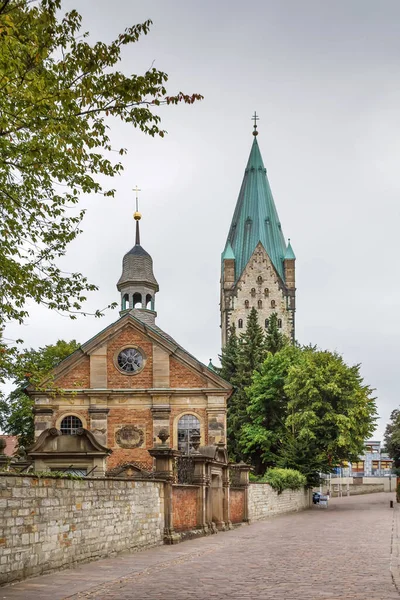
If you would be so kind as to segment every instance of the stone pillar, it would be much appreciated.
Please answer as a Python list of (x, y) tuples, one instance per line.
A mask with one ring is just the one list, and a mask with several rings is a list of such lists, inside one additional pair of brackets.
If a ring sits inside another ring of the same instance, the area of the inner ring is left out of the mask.
[(243, 521), (249, 523), (250, 521), (248, 505), (249, 474), (251, 467), (243, 462), (235, 464), (230, 464), (229, 466), (232, 470), (236, 472), (237, 476), (234, 487), (237, 488), (242, 488), (244, 493), (244, 500)]
[(223, 492), (223, 518), (225, 525), (225, 529), (232, 529), (233, 527), (230, 518), (230, 492), (229, 471), (229, 467), (227, 466), (223, 468), (222, 476)]
[(88, 410), (89, 414), (89, 431), (93, 434), (100, 444), (107, 447), (107, 419), (110, 409), (106, 407), (96, 406), (91, 405)]
[(212, 517), (209, 505), (210, 501), (210, 495), (209, 491), (210, 485), (210, 477), (207, 471), (207, 458), (199, 453), (197, 450), (191, 454), (195, 465), (194, 469), (193, 484), (199, 486), (198, 501), (198, 510), (197, 519), (198, 527), (201, 528), (205, 534), (211, 533), (211, 525)]
[(52, 427), (53, 425), (53, 416), (54, 410), (49, 407), (43, 407), (37, 406), (33, 408), (35, 424), (34, 422), (35, 432), (35, 438), (39, 437), (39, 436), (43, 431)]
[(206, 411), (207, 415), (208, 445), (216, 445), (222, 442), (224, 443), (226, 439), (226, 414), (225, 399), (220, 396), (208, 396), (207, 400), (208, 404)]
[(165, 430), (160, 430), (159, 437), (162, 443), (155, 446), (149, 450), (149, 454), (155, 459), (155, 477), (164, 480), (164, 543), (169, 544), (179, 543), (181, 537), (175, 533), (173, 523), (172, 485), (175, 480), (175, 458), (181, 454), (179, 451), (171, 449), (167, 444), (168, 434)]

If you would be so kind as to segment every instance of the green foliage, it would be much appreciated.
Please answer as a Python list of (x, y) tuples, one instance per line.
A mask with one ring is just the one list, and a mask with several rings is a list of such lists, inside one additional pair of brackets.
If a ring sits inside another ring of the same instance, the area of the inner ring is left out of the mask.
[(228, 450), (230, 459), (238, 461), (244, 457), (240, 443), (241, 433), (249, 420), (247, 410), (248, 400), (246, 389), (251, 383), (253, 374), (261, 365), (266, 355), (265, 346), (265, 338), (263, 330), (259, 325), (257, 311), (252, 308), (247, 319), (246, 329), (239, 339), (228, 341), (228, 349), (223, 356), (226, 365), (230, 364), (230, 382), (235, 387), (234, 392), (228, 402), (227, 428)]
[(384, 443), (389, 456), (393, 459), (394, 463), (393, 465), (395, 469), (397, 474), (400, 472), (400, 410), (397, 409), (391, 412), (390, 421), (386, 427), (384, 437)]
[(349, 367), (338, 354), (320, 351), (312, 347), (301, 348), (293, 346), (287, 346), (275, 354), (269, 353), (259, 371), (254, 373), (252, 385), (248, 389), (249, 404), (247, 409), (249, 420), (241, 429), (239, 444), (245, 459), (251, 461), (258, 475), (271, 466), (276, 466), (296, 469), (305, 476), (308, 485), (315, 485), (319, 480), (319, 472), (329, 472), (344, 460), (355, 460), (363, 452), (364, 442), (373, 432), (376, 419), (376, 407), (371, 388), (364, 384), (359, 371), (359, 365)]
[(306, 485), (306, 477), (301, 473), (293, 469), (276, 468), (272, 468), (267, 470), (263, 480), (267, 483), (280, 494), (286, 489), (295, 490), (300, 489)]
[(300, 358), (301, 352), (299, 348), (287, 345), (277, 354), (268, 353), (259, 371), (254, 373), (252, 383), (247, 390), (247, 409), (248, 421), (241, 430), (239, 441), (240, 447), (246, 460), (251, 462), (257, 473), (264, 473), (266, 467), (276, 466), (283, 438), (287, 435), (286, 421), (288, 400), (285, 390), (285, 383), (289, 370)]
[(0, 429), (9, 434), (19, 436), (19, 445), (27, 448), (34, 440), (34, 431), (33, 408), (32, 400), (25, 392), (29, 384), (33, 384), (37, 389), (41, 389), (44, 380), (55, 366), (65, 358), (79, 348), (79, 344), (74, 340), (67, 342), (59, 339), (56, 344), (43, 347), (36, 350), (32, 349), (26, 350), (17, 357), (14, 369), (14, 388), (6, 398), (0, 399)]
[(278, 325), (278, 316), (276, 312), (275, 312), (270, 315), (269, 322), (267, 332), (266, 331), (265, 347), (267, 351), (273, 354), (280, 351), (288, 343), (285, 337), (280, 331)]
[(238, 338), (236, 334), (236, 329), (233, 323), (229, 330), (229, 335), (225, 347), (223, 348), (220, 357), (221, 367), (219, 370), (219, 375), (232, 384), (237, 381), (239, 356), (239, 345)]
[[(0, 307), (0, 332), (6, 322), (13, 320), (22, 323), (28, 314), (26, 303), (29, 299), (75, 318), (85, 300), (85, 293), (96, 288), (81, 273), (66, 273), (57, 266), (58, 259), (64, 255), (68, 244), (80, 233), (80, 224), (85, 212), (78, 207), (81, 194), (96, 193), (114, 197), (115, 190), (103, 187), (104, 177), (113, 177), (122, 171), (122, 164), (114, 158), (125, 154), (125, 148), (113, 148), (109, 133), (112, 119), (118, 119), (152, 136), (165, 136), (155, 109), (162, 104), (192, 103), (203, 98), (198, 94), (183, 94), (169, 95), (166, 88), (167, 74), (152, 67), (143, 73), (126, 75), (117, 69), (124, 48), (139, 41), (140, 36), (149, 34), (151, 20), (128, 27), (109, 43), (88, 41), (89, 34), (81, 31), (81, 17), (75, 9), (60, 16), (61, 0), (5, 0), (0, 5), (0, 237), (0, 262), (1, 284)], [(11, 358), (3, 351), (2, 362)]]

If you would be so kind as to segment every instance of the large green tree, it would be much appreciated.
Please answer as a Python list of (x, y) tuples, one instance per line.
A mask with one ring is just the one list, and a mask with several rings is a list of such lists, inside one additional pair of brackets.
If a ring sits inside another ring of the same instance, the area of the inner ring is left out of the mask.
[[(116, 157), (125, 154), (125, 148), (114, 148), (110, 136), (111, 119), (118, 119), (152, 136), (164, 136), (159, 116), (155, 111), (160, 104), (192, 103), (202, 97), (198, 94), (168, 94), (166, 87), (167, 74), (153, 67), (140, 74), (125, 74), (117, 69), (124, 47), (135, 43), (150, 30), (151, 20), (128, 27), (110, 43), (92, 42), (88, 33), (81, 30), (81, 17), (75, 9), (62, 16), (62, 0), (0, 0), (0, 309), (0, 332), (8, 321), (23, 322), (28, 314), (26, 301), (31, 300), (74, 317), (82, 308), (86, 292), (97, 288), (80, 273), (65, 273), (58, 265), (58, 259), (65, 254), (67, 246), (79, 233), (84, 211), (78, 207), (82, 194), (95, 193), (113, 196), (115, 190), (104, 186), (105, 176), (112, 177), (122, 171), (122, 165)], [(2, 351), (3, 364), (8, 353)]]
[(34, 428), (33, 405), (31, 398), (26, 393), (26, 389), (30, 383), (39, 389), (42, 382), (56, 365), (80, 347), (74, 339), (68, 342), (60, 340), (55, 344), (42, 347), (37, 350), (27, 349), (18, 356), (14, 369), (14, 387), (8, 396), (0, 399), (0, 430), (19, 437), (19, 444), (25, 447), (31, 444), (34, 439)]
[(278, 326), (278, 316), (276, 312), (273, 312), (270, 317), (268, 324), (268, 328), (266, 334), (265, 347), (267, 351), (274, 354), (283, 348), (287, 344), (287, 340), (280, 330)]
[(318, 478), (318, 472), (328, 472), (345, 460), (356, 460), (363, 450), (364, 442), (374, 431), (376, 418), (376, 407), (371, 388), (363, 383), (359, 365), (348, 366), (340, 355), (326, 351), (319, 351), (312, 347), (301, 348), (289, 346), (273, 355), (269, 353), (259, 372), (254, 375), (253, 382), (248, 390), (250, 422), (242, 429), (241, 444), (245, 453), (259, 472), (274, 464), (298, 470), (307, 476), (307, 481), (311, 486)]
[(394, 468), (396, 469), (396, 473), (400, 474), (400, 409), (395, 409), (391, 414), (389, 422), (386, 427), (384, 437), (384, 442), (385, 448), (389, 455), (394, 461)]

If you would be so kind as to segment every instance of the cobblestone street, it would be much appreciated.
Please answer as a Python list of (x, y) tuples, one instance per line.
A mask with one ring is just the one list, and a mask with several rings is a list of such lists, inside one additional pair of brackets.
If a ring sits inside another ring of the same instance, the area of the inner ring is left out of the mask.
[[(107, 600), (151, 600), (161, 598), (165, 600), (251, 599), (274, 600), (354, 599), (359, 600), (398, 600), (400, 595), (396, 588), (397, 576), (397, 529), (393, 517), (399, 511), (390, 509), (389, 502), (395, 495), (382, 493), (331, 500), (328, 510), (315, 507), (311, 510), (274, 518), (248, 526), (243, 526), (233, 531), (191, 541), (170, 547), (163, 546), (135, 554), (127, 554), (26, 581), (0, 590), (0, 597), (5, 600), (85, 598)], [(393, 556), (391, 573), (391, 558), (392, 536), (393, 540)]]

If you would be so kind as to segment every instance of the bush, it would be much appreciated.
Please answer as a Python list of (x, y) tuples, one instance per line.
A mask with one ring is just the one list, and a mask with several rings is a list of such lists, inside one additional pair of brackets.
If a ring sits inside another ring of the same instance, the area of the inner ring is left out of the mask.
[(293, 469), (275, 468), (269, 468), (262, 479), (280, 494), (286, 489), (296, 490), (305, 486), (307, 482), (306, 477), (298, 471)]

